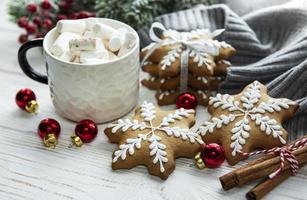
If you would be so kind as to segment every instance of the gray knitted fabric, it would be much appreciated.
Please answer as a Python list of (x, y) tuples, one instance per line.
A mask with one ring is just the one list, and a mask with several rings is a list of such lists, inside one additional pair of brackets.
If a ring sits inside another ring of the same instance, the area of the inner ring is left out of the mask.
[[(228, 73), (226, 79), (221, 85), (220, 92), (225, 93), (237, 93), (245, 86), (255, 80), (257, 80), (267, 85), (270, 95), (274, 97), (283, 97), (295, 100), (301, 105), (294, 118), (285, 122), (284, 127), (290, 132), (290, 140), (307, 133), (307, 12), (299, 9), (280, 7), (272, 7), (268, 9), (259, 10), (247, 15), (240, 17), (233, 12), (225, 5), (215, 5), (208, 7), (203, 6), (161, 16), (156, 20), (165, 25), (165, 27), (183, 31), (187, 31), (198, 28), (208, 28), (212, 30), (221, 28), (225, 28), (225, 33), (218, 39), (226, 41), (236, 48), (237, 54), (230, 59), (232, 66), (228, 68)], [(148, 37), (148, 27), (139, 31), (143, 46), (151, 41)]]

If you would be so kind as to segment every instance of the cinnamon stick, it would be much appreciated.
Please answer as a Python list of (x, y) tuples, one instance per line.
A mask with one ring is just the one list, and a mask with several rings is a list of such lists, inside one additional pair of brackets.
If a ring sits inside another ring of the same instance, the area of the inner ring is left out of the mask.
[[(251, 181), (267, 176), (277, 170), (280, 166), (280, 157), (279, 156), (273, 158), (246, 168), (240, 170), (235, 173), (235, 181), (238, 186), (241, 186)], [(298, 161), (299, 165), (307, 162), (307, 147), (304, 147), (293, 151), (293, 153)], [(286, 161), (283, 170), (286, 170), (290, 168), (290, 164)]]
[[(273, 168), (279, 169), (278, 168), (280, 164), (280, 157), (275, 155), (274, 153), (269, 153), (271, 154), (266, 154), (263, 156), (255, 160), (250, 162), (246, 165), (223, 176), (220, 179), (221, 184), (224, 190), (228, 190), (234, 187), (239, 185), (240, 181), (238, 181), (238, 174), (242, 174), (242, 171), (248, 172), (252, 174), (251, 176), (247, 177), (245, 181), (249, 182), (250, 181), (259, 178), (263, 177), (263, 174), (259, 174), (258, 176), (253, 177), (256, 172), (258, 171), (262, 171), (262, 169), (266, 169), (267, 167), (273, 165)], [(302, 136), (304, 137), (299, 138), (296, 140), (291, 142), (286, 145), (287, 146), (291, 145), (307, 136)], [(297, 157), (299, 153), (303, 153), (301, 151), (306, 152), (304, 151), (306, 150), (300, 150), (300, 151), (296, 151)], [(262, 164), (262, 163), (267, 164), (266, 168)], [(271, 160), (268, 164), (268, 162), (264, 163), (264, 162), (270, 160)], [(273, 172), (272, 168), (268, 169), (272, 171)], [(243, 185), (242, 180), (240, 185)], [(258, 167), (255, 169), (254, 165)], [(267, 172), (266, 172), (265, 174), (271, 174)], [(249, 171), (253, 168), (252, 172)], [(273, 159), (274, 158), (273, 162), (271, 159)], [(302, 162), (306, 162), (304, 161), (302, 160)]]
[[(267, 178), (262, 181), (253, 188), (246, 194), (246, 198), (249, 200), (258, 200), (265, 196), (267, 194), (284, 181), (292, 175), (292, 173), (290, 169), (283, 171), (279, 176), (272, 178), (274, 179)], [(300, 167), (299, 168), (303, 167), (306, 164), (302, 164), (298, 166)]]
[(291, 176), (291, 170), (288, 169), (278, 176), (272, 179), (268, 178), (265, 179), (258, 184), (246, 194), (246, 199), (251, 200), (258, 200), (265, 196), (265, 195), (271, 191), (277, 186), (289, 177)]
[(248, 164), (247, 164), (241, 168), (235, 170), (231, 172), (226, 174), (219, 178), (220, 182), (222, 186), (225, 191), (230, 189), (236, 186), (237, 186), (236, 177), (236, 172), (240, 170), (240, 169), (247, 168), (262, 162), (271, 158), (275, 157), (275, 154), (273, 153), (269, 153), (271, 154), (267, 154), (259, 158), (252, 161), (248, 162)]

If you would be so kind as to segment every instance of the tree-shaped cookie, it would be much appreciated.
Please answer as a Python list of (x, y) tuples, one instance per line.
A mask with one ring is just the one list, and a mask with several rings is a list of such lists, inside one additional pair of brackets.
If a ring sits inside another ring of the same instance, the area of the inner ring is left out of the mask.
[(133, 120), (125, 119), (124, 120), (120, 119), (117, 123), (111, 124), (105, 129), (105, 133), (112, 143), (118, 143), (118, 148), (114, 153), (112, 167), (114, 169), (130, 169), (138, 165), (146, 165), (149, 173), (153, 175), (158, 176), (162, 179), (166, 179), (172, 172), (175, 168), (175, 159), (178, 157), (185, 157), (192, 158), (200, 149), (202, 142), (201, 136), (188, 129), (195, 123), (195, 110), (180, 109), (173, 111), (163, 111), (156, 107), (151, 103), (144, 102), (135, 112), (135, 116)]
[(211, 119), (203, 124), (198, 131), (203, 137), (204, 142), (208, 143), (215, 142), (221, 144), (225, 151), (226, 158), (229, 164), (233, 165), (246, 157), (242, 156), (241, 152), (250, 152), (258, 148), (264, 149), (268, 149), (286, 144), (288, 135), (285, 129), (282, 128), (282, 122), (287, 119), (293, 116), (298, 107), (297, 103), (286, 98), (276, 99), (272, 98), (267, 95), (267, 88), (257, 81), (255, 81), (244, 88), (242, 92), (234, 96), (226, 94), (217, 94), (216, 97), (211, 97), (209, 103), (208, 110), (212, 115)]

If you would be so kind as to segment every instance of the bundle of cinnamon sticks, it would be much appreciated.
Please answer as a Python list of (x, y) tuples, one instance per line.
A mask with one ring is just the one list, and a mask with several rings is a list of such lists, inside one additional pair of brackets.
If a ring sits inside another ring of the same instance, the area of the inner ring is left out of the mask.
[[(260, 199), (289, 177), (293, 174), (290, 168), (290, 164), (286, 161), (284, 166), (280, 174), (272, 179), (268, 177), (271, 174), (280, 168), (281, 161), (280, 157), (274, 153), (265, 154), (257, 159), (250, 162), (246, 165), (227, 174), (219, 178), (224, 190), (228, 190), (237, 186), (241, 186), (252, 181), (265, 177), (266, 178), (257, 185), (246, 194), (246, 198), (252, 200), (256, 200)], [(307, 145), (303, 146), (303, 147), (293, 150), (292, 153), (296, 158), (298, 162), (299, 167), (302, 167), (307, 161)], [(306, 140), (307, 136), (304, 136), (286, 145), (285, 147), (288, 147), (299, 141)]]

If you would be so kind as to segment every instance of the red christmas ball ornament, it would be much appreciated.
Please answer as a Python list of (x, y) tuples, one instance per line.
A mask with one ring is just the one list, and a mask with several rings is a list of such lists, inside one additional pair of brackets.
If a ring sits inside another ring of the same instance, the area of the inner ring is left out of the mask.
[(36, 25), (32, 23), (28, 23), (30, 24), (27, 24), (26, 29), (28, 34), (32, 34), (36, 33), (37, 29)]
[(28, 41), (28, 35), (26, 34), (21, 34), (18, 39), (18, 41), (22, 44)]
[(75, 128), (75, 132), (71, 137), (72, 142), (74, 146), (80, 147), (84, 144), (82, 143), (88, 143), (92, 141), (96, 138), (98, 131), (98, 129), (96, 123), (91, 120), (87, 119), (79, 121)]
[(18, 91), (15, 97), (15, 101), (17, 105), (17, 106), (26, 111), (30, 113), (34, 113), (37, 111), (38, 107), (37, 100), (36, 102), (36, 97), (34, 93), (31, 89), (27, 88), (25, 88)]
[(28, 18), (26, 17), (22, 17), (18, 19), (17, 22), (18, 26), (22, 28), (26, 28), (26, 27), (28, 23)]
[(49, 19), (44, 19), (43, 22), (43, 27), (48, 30), (50, 30), (53, 26), (53, 22)]
[(201, 151), (195, 157), (197, 167), (201, 169), (207, 167), (212, 168), (216, 168), (218, 167), (224, 162), (225, 158), (225, 153), (222, 147), (219, 145), (215, 143), (212, 143), (208, 144), (204, 144)]
[(57, 141), (61, 131), (61, 129), (60, 125), (55, 119), (47, 118), (45, 119), (44, 119), (40, 122), (37, 130), (38, 134), (43, 140), (43, 142), (45, 146), (54, 148), (57, 144)]
[(30, 13), (35, 13), (37, 10), (37, 5), (34, 3), (30, 3), (26, 6), (26, 10)]
[(197, 105), (197, 101), (196, 97), (192, 94), (188, 92), (185, 92), (181, 94), (177, 97), (176, 102), (176, 107), (179, 108), (191, 109), (195, 109)]
[(51, 4), (49, 0), (43, 0), (41, 3), (41, 8), (45, 10), (49, 10), (51, 8)]

